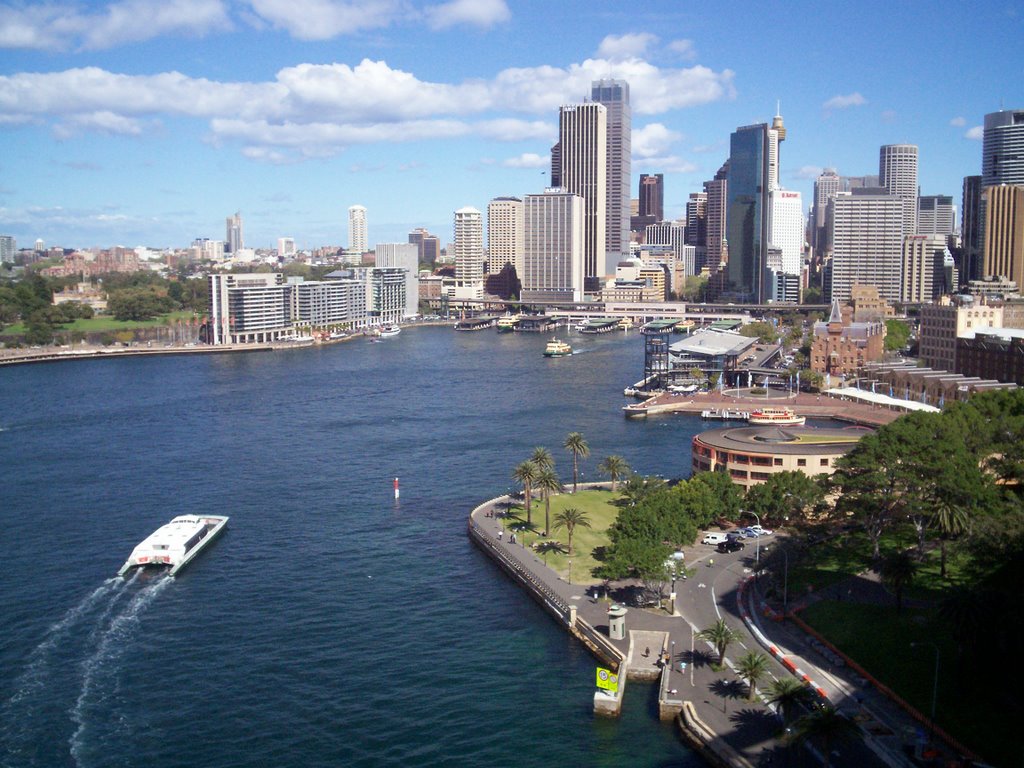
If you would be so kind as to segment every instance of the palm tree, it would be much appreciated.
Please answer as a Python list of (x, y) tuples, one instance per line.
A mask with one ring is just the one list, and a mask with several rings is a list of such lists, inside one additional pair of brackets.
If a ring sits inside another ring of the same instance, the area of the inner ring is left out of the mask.
[(533, 463), (541, 470), (547, 469), (554, 470), (554, 459), (549, 449), (545, 447), (539, 446), (534, 448), (530, 460)]
[(897, 615), (902, 611), (904, 589), (912, 583), (917, 569), (917, 565), (913, 553), (909, 550), (901, 550), (885, 558), (880, 565), (879, 572), (882, 582), (893, 591), (897, 604)]
[(609, 456), (599, 465), (598, 470), (603, 474), (608, 476), (612, 483), (612, 493), (616, 492), (618, 479), (628, 474), (630, 470), (628, 463), (621, 457), (616, 455)]
[(784, 723), (788, 723), (800, 706), (809, 703), (812, 699), (810, 688), (806, 682), (793, 677), (785, 677), (772, 682), (768, 689), (769, 702), (776, 704), (782, 716)]
[(749, 687), (748, 700), (753, 701), (756, 691), (756, 683), (768, 673), (769, 662), (768, 657), (762, 653), (754, 652), (749, 652), (741, 658), (737, 666), (737, 671), (741, 678), (745, 680)]
[(794, 729), (792, 738), (794, 743), (802, 743), (810, 739), (819, 739), (821, 743), (821, 750), (824, 768), (829, 768), (831, 748), (836, 741), (848, 739), (858, 732), (857, 726), (831, 706), (823, 706), (797, 720), (794, 724)]
[(568, 555), (572, 557), (572, 539), (574, 531), (577, 526), (591, 528), (592, 526), (587, 514), (579, 509), (570, 507), (555, 515), (553, 529), (557, 530), (564, 527), (567, 531), (568, 535)]
[(570, 432), (562, 446), (573, 454), (573, 493), (576, 493), (578, 486), (578, 462), (579, 458), (586, 458), (590, 453), (588, 444), (580, 432)]
[(538, 476), (537, 466), (530, 461), (523, 461), (516, 466), (513, 472), (513, 479), (522, 484), (524, 489), (524, 497), (527, 515), (527, 523), (532, 529), (532, 487)]
[(562, 492), (563, 487), (560, 480), (554, 470), (549, 468), (545, 468), (540, 470), (533, 486), (542, 492), (545, 505), (545, 525), (544, 532), (546, 536), (551, 529), (550, 524), (550, 498), (552, 493)]
[(697, 637), (711, 642), (719, 655), (718, 666), (720, 666), (724, 663), (726, 650), (731, 643), (740, 639), (739, 635), (727, 625), (724, 619), (719, 619), (714, 625), (699, 632)]
[(946, 579), (946, 544), (949, 539), (956, 538), (969, 530), (970, 520), (968, 513), (963, 508), (948, 500), (944, 500), (939, 502), (932, 516), (932, 523), (939, 533), (940, 543), (940, 578)]

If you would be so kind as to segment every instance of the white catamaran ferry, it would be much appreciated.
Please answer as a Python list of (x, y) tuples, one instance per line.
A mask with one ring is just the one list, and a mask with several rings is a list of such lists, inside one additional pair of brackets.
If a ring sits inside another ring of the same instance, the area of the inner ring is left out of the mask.
[(170, 566), (169, 576), (174, 576), (223, 530), (229, 520), (228, 516), (206, 515), (186, 515), (173, 518), (170, 522), (160, 527), (135, 547), (130, 556), (117, 574), (122, 576), (134, 567), (157, 566)]

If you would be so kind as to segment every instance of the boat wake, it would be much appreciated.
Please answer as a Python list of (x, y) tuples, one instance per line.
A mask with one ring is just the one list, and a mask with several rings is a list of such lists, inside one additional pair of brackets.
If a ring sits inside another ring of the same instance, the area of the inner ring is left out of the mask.
[[(105, 581), (49, 627), (44, 638), (30, 654), (24, 670), (13, 684), (14, 693), (0, 708), (0, 764), (5, 766), (67, 763), (69, 753), (73, 765), (87, 765), (89, 755), (102, 756), (102, 751), (89, 746), (92, 714), (101, 703), (109, 714), (109, 700), (117, 694), (119, 662), (134, 637), (142, 614), (172, 580), (163, 576), (156, 579), (142, 579), (137, 571), (130, 579), (112, 578)], [(66, 753), (59, 747), (60, 734), (69, 734)], [(125, 718), (114, 718), (120, 728), (125, 728)], [(103, 730), (108, 731), (112, 725), (104, 721)]]

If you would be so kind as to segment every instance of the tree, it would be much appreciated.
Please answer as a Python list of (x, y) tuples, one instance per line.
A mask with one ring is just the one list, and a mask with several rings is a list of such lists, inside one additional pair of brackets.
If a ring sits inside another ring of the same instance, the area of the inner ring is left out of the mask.
[(784, 677), (772, 682), (768, 688), (769, 702), (776, 704), (782, 716), (784, 724), (793, 720), (793, 715), (803, 706), (809, 703), (813, 698), (808, 684), (803, 681), (793, 677)]
[(910, 550), (901, 550), (885, 558), (880, 565), (879, 571), (883, 584), (893, 591), (897, 604), (897, 614), (901, 613), (903, 604), (903, 593), (906, 587), (912, 583), (917, 569), (917, 563)]
[(886, 328), (886, 334), (884, 342), (884, 347), (886, 351), (898, 351), (905, 348), (909, 339), (911, 330), (907, 322), (899, 319), (892, 318), (885, 320)]
[(578, 527), (592, 528), (591, 523), (586, 513), (574, 507), (570, 507), (556, 514), (554, 521), (554, 530), (558, 530), (564, 527), (566, 529), (568, 537), (568, 555), (572, 556), (573, 552), (572, 547), (572, 539), (574, 531)]
[(741, 657), (737, 666), (737, 671), (741, 678), (746, 681), (749, 687), (748, 700), (753, 701), (756, 694), (756, 684), (768, 673), (769, 663), (768, 657), (761, 653), (752, 651)]
[(720, 518), (731, 519), (737, 519), (743, 499), (741, 488), (733, 483), (727, 474), (722, 472), (701, 472), (692, 477), (689, 483), (704, 484), (718, 501), (712, 512), (708, 511), (709, 521)]
[(850, 738), (860, 731), (855, 724), (842, 715), (834, 708), (830, 706), (823, 706), (802, 717), (795, 722), (792, 740), (796, 743), (803, 743), (809, 740), (820, 740), (824, 768), (829, 768), (832, 745), (838, 741)]
[(940, 578), (946, 579), (946, 545), (949, 540), (968, 532), (970, 525), (970, 518), (965, 509), (949, 499), (941, 499), (933, 511), (932, 524), (939, 534), (940, 544)]
[(588, 444), (580, 432), (570, 432), (562, 446), (573, 454), (573, 493), (576, 493), (578, 489), (578, 462), (579, 458), (586, 458), (590, 453)]
[(740, 635), (728, 626), (724, 619), (719, 619), (715, 624), (699, 632), (696, 637), (709, 641), (715, 648), (718, 655), (718, 666), (724, 664), (726, 650), (730, 644), (740, 639)]
[(609, 581), (630, 578), (636, 578), (647, 581), (665, 576), (665, 563), (671, 552), (671, 548), (662, 543), (630, 538), (625, 538), (606, 547), (603, 555), (601, 564), (594, 569), (593, 575)]
[(608, 456), (599, 466), (598, 470), (603, 474), (609, 477), (612, 483), (612, 493), (616, 492), (618, 479), (629, 473), (630, 469), (629, 465), (622, 457), (615, 455)]
[(541, 491), (545, 505), (545, 524), (544, 532), (547, 536), (551, 530), (550, 523), (550, 497), (552, 493), (561, 492), (563, 488), (560, 480), (552, 468), (540, 468), (533, 486)]
[(530, 460), (533, 463), (541, 470), (547, 469), (554, 470), (554, 459), (549, 449), (539, 446), (534, 448)]
[(538, 476), (538, 471), (536, 465), (529, 461), (523, 461), (515, 467), (512, 478), (524, 486), (524, 499), (527, 515), (527, 523), (532, 529), (532, 487)]
[(750, 487), (743, 502), (746, 508), (758, 514), (762, 520), (771, 520), (777, 523), (787, 520), (791, 517), (803, 518), (808, 510), (812, 509), (824, 499), (824, 489), (815, 479), (799, 471), (786, 471), (771, 474), (766, 482)]
[(761, 343), (768, 344), (776, 341), (778, 334), (774, 325), (768, 322), (760, 321), (756, 321), (747, 324), (740, 328), (740, 335), (751, 338), (757, 338)]

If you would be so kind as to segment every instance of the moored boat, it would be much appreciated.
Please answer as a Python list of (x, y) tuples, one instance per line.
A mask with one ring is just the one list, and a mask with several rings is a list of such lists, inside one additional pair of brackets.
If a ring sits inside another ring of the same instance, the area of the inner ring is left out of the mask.
[(556, 357), (572, 355), (572, 348), (568, 343), (553, 337), (548, 343), (543, 353), (544, 357)]
[(505, 316), (498, 318), (495, 324), (498, 332), (501, 333), (511, 332), (515, 330), (515, 327), (518, 322), (518, 317), (510, 315), (505, 315)]
[(805, 424), (806, 418), (797, 414), (791, 408), (773, 408), (767, 407), (752, 411), (748, 419), (748, 424), (755, 425), (797, 426)]
[(387, 338), (396, 336), (401, 332), (401, 328), (398, 326), (387, 324), (380, 327), (377, 335), (383, 338)]
[(186, 515), (176, 517), (156, 530), (134, 548), (131, 554), (117, 574), (123, 575), (133, 568), (151, 566), (170, 567), (169, 575), (174, 576), (221, 532), (229, 520), (228, 516), (212, 515)]

